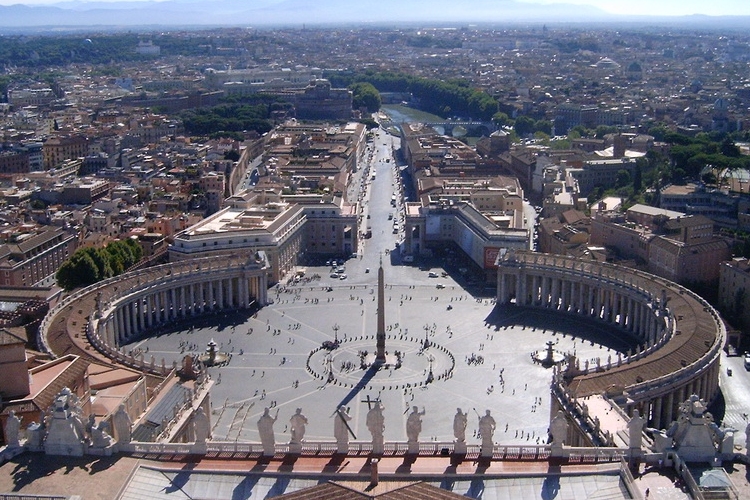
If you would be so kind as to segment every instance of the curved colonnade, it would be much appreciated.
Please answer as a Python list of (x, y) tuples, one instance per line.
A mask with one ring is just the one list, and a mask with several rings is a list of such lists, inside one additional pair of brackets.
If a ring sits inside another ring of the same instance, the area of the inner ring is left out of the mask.
[[(269, 266), (265, 254), (259, 252), (250, 257), (201, 258), (166, 264), (131, 272), (105, 280), (69, 295), (48, 313), (39, 328), (40, 344), (49, 352), (56, 354), (48, 341), (59, 333), (54, 329), (77, 310), (90, 312), (84, 331), (88, 342), (107, 358), (143, 368), (142, 364), (120, 352), (121, 346), (160, 326), (203, 314), (225, 310), (246, 309), (267, 304), (267, 295)], [(83, 351), (88, 347), (79, 345), (79, 351)]]
[(621, 266), (592, 262), (562, 256), (510, 251), (498, 260), (497, 298), (499, 303), (515, 302), (519, 306), (543, 308), (566, 314), (587, 317), (615, 326), (626, 335), (631, 335), (639, 345), (637, 351), (619, 355), (617, 360), (584, 369), (568, 367), (565, 377), (560, 378), (566, 385), (564, 393), (576, 398), (599, 394), (607, 394), (617, 400), (630, 416), (636, 407), (652, 427), (662, 428), (670, 424), (679, 414), (678, 405), (694, 393), (710, 402), (718, 393), (720, 351), (724, 345), (726, 332), (718, 313), (702, 298), (681, 286), (659, 277)]

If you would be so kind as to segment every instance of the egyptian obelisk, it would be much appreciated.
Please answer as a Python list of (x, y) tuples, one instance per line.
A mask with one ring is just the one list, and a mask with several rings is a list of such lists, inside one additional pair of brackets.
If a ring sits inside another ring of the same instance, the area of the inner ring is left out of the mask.
[(377, 317), (376, 348), (376, 353), (375, 364), (380, 365), (385, 364), (386, 360), (385, 351), (385, 335), (384, 298), (384, 273), (381, 256), (380, 266), (378, 272), (378, 294)]

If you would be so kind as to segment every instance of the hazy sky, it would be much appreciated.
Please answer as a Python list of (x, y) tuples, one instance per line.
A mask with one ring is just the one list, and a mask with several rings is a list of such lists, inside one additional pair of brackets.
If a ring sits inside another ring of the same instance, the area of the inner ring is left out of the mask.
[(700, 14), (716, 16), (721, 15), (750, 15), (750, 1), (746, 0), (519, 0), (528, 3), (540, 4), (551, 3), (569, 3), (593, 5), (606, 11), (619, 14), (654, 15), (681, 15)]
[[(750, 1), (746, 0), (515, 0), (531, 4), (539, 4), (541, 9), (546, 4), (561, 3), (586, 4), (595, 6), (612, 13), (623, 14), (648, 15), (678, 15), (701, 14), (714, 16), (719, 15), (750, 15)], [(0, 0), (0, 5), (24, 4), (29, 5), (50, 4), (57, 3), (61, 0)], [(88, 0), (92, 1), (145, 1), (143, 0)], [(252, 0), (246, 2), (248, 8), (257, 2)], [(498, 4), (502, 4), (504, 0), (497, 0)], [(351, 0), (355, 2), (372, 0)], [(270, 0), (263, 0), (264, 5)], [(87, 0), (77, 0), (83, 2)], [(469, 4), (471, 0), (466, 0)]]

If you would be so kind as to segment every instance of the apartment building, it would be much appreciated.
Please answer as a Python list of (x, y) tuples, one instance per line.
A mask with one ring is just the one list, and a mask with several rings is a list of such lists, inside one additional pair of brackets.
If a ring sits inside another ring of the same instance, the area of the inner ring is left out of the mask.
[(648, 271), (676, 282), (684, 284), (717, 282), (719, 277), (719, 264), (731, 257), (731, 248), (726, 240), (713, 235), (713, 222), (704, 216), (692, 216), (641, 205), (635, 205), (624, 214), (599, 213), (592, 220), (591, 243), (595, 245), (602, 245), (614, 250), (620, 259), (635, 259), (636, 263)]
[(77, 237), (58, 227), (48, 227), (14, 236), (11, 241), (0, 246), (0, 285), (7, 286), (33, 286), (54, 275), (65, 259), (75, 251), (77, 244)]

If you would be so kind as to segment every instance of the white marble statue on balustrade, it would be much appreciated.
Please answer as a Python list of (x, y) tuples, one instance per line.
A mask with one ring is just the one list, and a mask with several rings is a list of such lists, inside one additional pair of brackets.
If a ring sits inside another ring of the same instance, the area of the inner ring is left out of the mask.
[(38, 452), (43, 450), (43, 443), (46, 432), (46, 427), (44, 423), (44, 412), (42, 412), (41, 419), (41, 423), (31, 422), (26, 429), (26, 436), (27, 440), (25, 445), (27, 449), (34, 452)]
[(131, 442), (132, 436), (132, 422), (129, 415), (126, 410), (125, 405), (121, 404), (118, 409), (118, 411), (114, 414), (112, 418), (116, 441), (120, 444), (126, 444)]
[(466, 430), (468, 423), (468, 414), (462, 412), (461, 408), (457, 408), (457, 412), (454, 416), (453, 425), (453, 431), (455, 439), (453, 452), (457, 455), (465, 455), (467, 452), (466, 437)]
[(205, 443), (210, 437), (210, 421), (203, 407), (198, 407), (192, 418), (195, 441), (197, 443)]
[(640, 413), (638, 409), (634, 409), (632, 417), (628, 423), (629, 443), (629, 448), (632, 450), (640, 450), (642, 446), (642, 440), (643, 432), (646, 422), (644, 418), (640, 416)]
[(496, 427), (496, 421), (491, 415), (490, 410), (486, 410), (486, 414), (479, 419), (478, 424), (481, 440), (480, 455), (484, 457), (491, 457), (493, 453), (494, 447), (493, 438)]
[(291, 436), (290, 443), (290, 451), (297, 452), (301, 451), (301, 443), (304, 437), (306, 430), (306, 425), (308, 424), (308, 420), (305, 415), (302, 414), (302, 408), (297, 408), (294, 415), (290, 419), (290, 432)]
[(406, 430), (407, 438), (408, 442), (417, 442), (422, 429), (422, 421), (421, 417), (425, 414), (425, 410), (419, 411), (417, 406), (413, 406), (412, 411), (407, 418), (406, 426)]
[(278, 408), (275, 417), (270, 417), (270, 408), (265, 408), (263, 413), (257, 423), (258, 430), (264, 455), (271, 456), (275, 454), (275, 439), (273, 427), (274, 424), (278, 418)]
[(349, 445), (350, 428), (348, 422), (352, 420), (352, 418), (349, 414), (347, 409), (342, 405), (336, 411), (334, 423), (334, 434), (337, 444), (337, 453), (348, 453)]
[(551, 422), (550, 427), (550, 433), (552, 437), (552, 443), (553, 447), (562, 447), (565, 443), (567, 437), (569, 425), (566, 416), (562, 410), (558, 410), (556, 415)]
[(382, 454), (384, 451), (384, 434), (385, 426), (383, 412), (383, 407), (381, 402), (377, 401), (373, 407), (368, 412), (366, 419), (366, 424), (372, 436), (372, 449), (374, 454)]
[(463, 413), (461, 408), (457, 408), (457, 411), (454, 417), (453, 426), (453, 431), (456, 442), (461, 443), (465, 442), (466, 438), (466, 430), (468, 423), (468, 417), (467, 413)]
[(425, 410), (419, 411), (417, 406), (413, 406), (412, 411), (407, 418), (406, 426), (406, 430), (408, 445), (408, 453), (415, 454), (419, 452), (419, 435), (422, 429), (422, 421), (421, 417), (425, 414)]
[(20, 446), (20, 434), (21, 420), (16, 415), (14, 410), (10, 410), (5, 427), (5, 441), (8, 447), (13, 448)]

